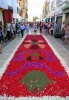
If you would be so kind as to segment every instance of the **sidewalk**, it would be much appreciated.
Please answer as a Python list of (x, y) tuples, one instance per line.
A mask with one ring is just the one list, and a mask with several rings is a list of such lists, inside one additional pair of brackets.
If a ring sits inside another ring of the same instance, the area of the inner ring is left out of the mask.
[(24, 39), (21, 37), (16, 37), (13, 41), (9, 42), (4, 48), (3, 47), (2, 54), (0, 54), (0, 67), (1, 69), (10, 57), (16, 48), (18, 45), (19, 47), (19, 43)]
[(66, 49), (69, 51), (69, 40), (68, 38), (68, 43), (67, 44), (63, 44), (63, 42), (61, 38), (56, 38), (53, 36), (52, 36), (54, 39)]

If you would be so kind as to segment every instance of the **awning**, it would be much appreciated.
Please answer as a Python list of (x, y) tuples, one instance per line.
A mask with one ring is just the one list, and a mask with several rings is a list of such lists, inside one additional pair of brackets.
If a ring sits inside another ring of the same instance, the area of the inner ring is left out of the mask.
[(62, 6), (62, 10), (65, 10), (69, 8), (69, 3), (67, 4), (63, 7)]
[(45, 22), (48, 22), (48, 18), (45, 18)]

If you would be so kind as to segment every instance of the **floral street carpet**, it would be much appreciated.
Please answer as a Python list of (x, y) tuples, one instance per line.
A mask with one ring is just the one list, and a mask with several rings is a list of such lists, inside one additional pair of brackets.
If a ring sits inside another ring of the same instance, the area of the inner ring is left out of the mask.
[(63, 66), (60, 62), (60, 61), (54, 53), (50, 47), (47, 42), (43, 37), (42, 35), (27, 35), (26, 37), (19, 47), (15, 53), (13, 57), (9, 63), (6, 69), (1, 78), (0, 83), (0, 94), (2, 97), (5, 93), (8, 96), (13, 96), (18, 97), (23, 96), (21, 97), (32, 96), (38, 97), (47, 96), (59, 96), (64, 97), (69, 96), (69, 78)]

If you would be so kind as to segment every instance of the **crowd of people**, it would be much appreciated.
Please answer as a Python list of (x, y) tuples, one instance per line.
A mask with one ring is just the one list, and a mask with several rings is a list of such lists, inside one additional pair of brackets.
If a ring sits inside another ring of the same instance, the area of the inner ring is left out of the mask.
[(40, 32), (42, 32), (46, 34), (54, 35), (56, 33), (61, 34), (64, 45), (65, 43), (66, 45), (69, 37), (69, 23), (67, 23), (63, 22), (59, 30), (58, 28), (58, 24), (56, 22), (52, 23), (48, 22), (49, 23), (40, 22)]
[(2, 52), (2, 45), (1, 45), (4, 40), (5, 42), (13, 40), (15, 38), (16, 34), (20, 35), (20, 33), (23, 38), (24, 33), (25, 29), (28, 34), (29, 32), (29, 26), (28, 22), (26, 23), (20, 22), (15, 24), (15, 22), (10, 22), (6, 23), (3, 25), (2, 26), (2, 22), (0, 22), (0, 55)]
[[(16, 34), (18, 34), (19, 37), (21, 33), (22, 38), (24, 35), (24, 34), (25, 29), (27, 33), (29, 33), (30, 27), (33, 28), (34, 33), (35, 31), (36, 33), (39, 27), (40, 33), (41, 33), (53, 35), (55, 34), (56, 31), (57, 33), (58, 27), (58, 26), (56, 22), (52, 23), (48, 22), (48, 23), (41, 21), (43, 22), (39, 21), (41, 22), (36, 23), (38, 22), (28, 23), (30, 22), (23, 22), (25, 23), (21, 22), (15, 24), (14, 22), (9, 23), (11, 22), (9, 22), (3, 25), (5, 26), (3, 26), (1, 21), (0, 23), (0, 55), (2, 52), (2, 48), (1, 44), (4, 40), (5, 42), (8, 41), (13, 40), (14, 39)], [(62, 34), (62, 39), (64, 44), (67, 44), (67, 41), (69, 37), (69, 24), (67, 24), (64, 22), (63, 22), (60, 29), (59, 28), (60, 32), (59, 30), (60, 34)]]

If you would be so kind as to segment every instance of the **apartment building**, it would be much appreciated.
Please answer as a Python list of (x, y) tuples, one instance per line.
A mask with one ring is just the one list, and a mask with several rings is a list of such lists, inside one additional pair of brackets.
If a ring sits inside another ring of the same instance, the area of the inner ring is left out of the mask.
[[(42, 10), (42, 19), (45, 19), (47, 17), (49, 8), (49, 5), (50, 1), (49, 0), (45, 0)], [(48, 19), (46, 19), (46, 20), (47, 20)]]
[(69, 0), (51, 0), (49, 4), (48, 14), (47, 14), (46, 18), (48, 18), (48, 21), (55, 23), (53, 22), (57, 22), (59, 30), (61, 26), (61, 24), (63, 21), (68, 22), (69, 22)]
[(23, 13), (24, 11), (23, 16), (23, 20), (28, 21), (28, 0), (23, 0)]
[(13, 21), (13, 14), (16, 13), (17, 13), (17, 0), (0, 0), (0, 21), (3, 23), (9, 22)]
[(26, 0), (18, 0), (18, 2), (20, 9), (18, 9), (18, 13), (21, 17), (23, 21), (27, 21), (28, 19), (28, 1)]

